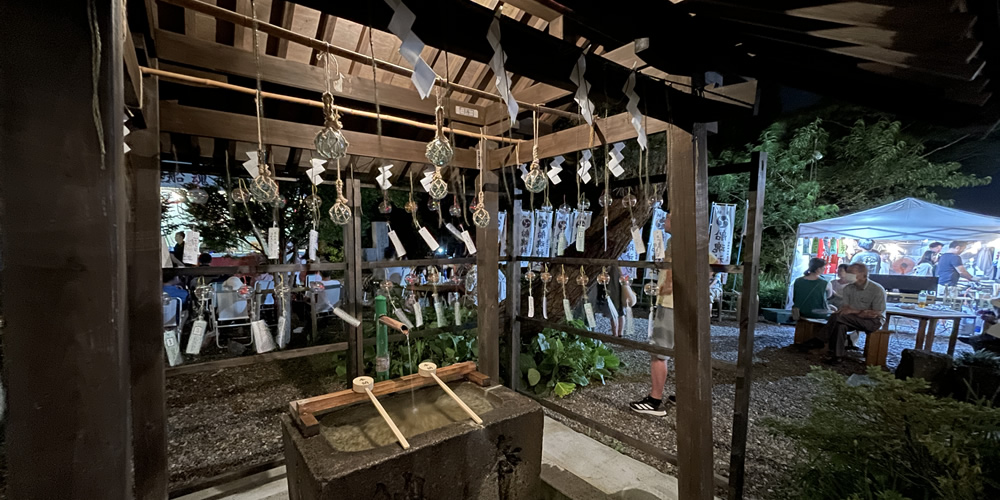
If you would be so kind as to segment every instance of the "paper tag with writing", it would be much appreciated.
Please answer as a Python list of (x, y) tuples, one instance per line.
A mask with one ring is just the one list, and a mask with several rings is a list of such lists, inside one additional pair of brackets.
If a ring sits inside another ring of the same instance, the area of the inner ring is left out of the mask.
[(454, 326), (461, 326), (461, 319), (462, 321), (460, 304), (457, 300), (453, 302), (454, 314)]
[(318, 232), (315, 230), (310, 230), (309, 234), (308, 253), (308, 260), (315, 262), (317, 258), (316, 254), (318, 246)]
[(451, 222), (445, 224), (446, 229), (457, 239), (461, 240), (463, 239), (460, 232), (458, 230)]
[(528, 310), (527, 317), (532, 318), (534, 317), (534, 297), (529, 295), (528, 300)]
[(207, 321), (200, 319), (192, 323), (192, 328), (185, 351), (188, 354), (195, 355), (199, 354), (203, 343), (205, 331), (207, 327)]
[(569, 299), (564, 298), (563, 303), (564, 311), (567, 322), (573, 321), (572, 308)]
[(585, 301), (584, 307), (587, 323), (590, 328), (596, 328), (596, 320), (593, 308), (591, 303)]
[(272, 227), (268, 229), (268, 248), (267, 255), (269, 259), (279, 259), (280, 249), (279, 227)]
[(182, 258), (183, 263), (197, 266), (199, 254), (200, 240), (200, 235), (198, 231), (188, 231), (185, 233), (184, 244), (184, 250)]
[(388, 232), (388, 236), (395, 250), (397, 258), (400, 258), (406, 255), (406, 251), (394, 230)]
[(576, 229), (576, 243), (575, 241), (576, 250), (583, 253), (585, 246), (585, 237), (586, 229), (583, 225), (578, 225)]
[(631, 234), (637, 254), (641, 255), (646, 252), (646, 248), (642, 236), (641, 228), (635, 227), (633, 226), (631, 230)]
[(423, 318), (422, 307), (418, 302), (414, 307), (416, 328), (423, 327), (424, 322)]
[(634, 329), (634, 316), (633, 311), (631, 307), (624, 307), (626, 325), (625, 326), (626, 332), (632, 332)]
[(175, 334), (176, 330), (171, 329), (164, 331), (164, 345), (167, 356), (169, 366), (177, 366), (183, 363), (183, 358)]
[(469, 234), (468, 230), (463, 230), (461, 234), (462, 238), (466, 245), (468, 252), (472, 255), (477, 254), (477, 249), (474, 242)]
[(398, 320), (407, 326), (408, 328), (413, 329), (414, 325), (410, 320), (403, 310), (399, 308), (395, 308), (394, 313)]
[(251, 323), (251, 330), (257, 353), (263, 353), (272, 351), (276, 348), (275, 344), (265, 320), (258, 320)]
[(567, 245), (566, 237), (564, 232), (560, 232), (559, 234), (556, 252), (556, 256), (563, 256)]
[(358, 327), (361, 325), (361, 321), (348, 313), (339, 307), (334, 307), (333, 310), (334, 314), (349, 324), (354, 327)]
[(431, 251), (436, 251), (440, 246), (434, 237), (429, 232), (426, 227), (421, 227), (418, 232), (425, 242)]
[(619, 315), (617, 310), (613, 303), (613, 302), (610, 296), (606, 297), (610, 316), (611, 324), (617, 331), (619, 319)]
[(655, 313), (655, 306), (650, 308), (648, 320), (647, 337), (652, 340), (653, 333)]
[(663, 259), (665, 255), (663, 232), (659, 230), (655, 230), (653, 234), (653, 250), (655, 259)]
[(444, 321), (443, 306), (442, 302), (435, 297), (434, 301), (434, 307), (436, 319), (436, 323), (438, 328), (443, 328), (445, 325)]
[(547, 314), (547, 296), (543, 294), (542, 305), (542, 314), (544, 319), (548, 319)]
[(285, 314), (281, 314), (278, 319), (277, 330), (277, 341), (278, 347), (282, 349), (287, 345), (290, 338), (290, 326), (287, 320), (287, 316)]

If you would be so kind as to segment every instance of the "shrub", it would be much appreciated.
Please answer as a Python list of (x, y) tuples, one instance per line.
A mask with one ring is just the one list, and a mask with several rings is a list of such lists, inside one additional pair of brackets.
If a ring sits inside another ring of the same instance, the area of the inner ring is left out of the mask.
[(759, 276), (758, 293), (760, 307), (775, 308), (782, 309), (786, 306), (788, 291), (788, 281), (784, 276), (768, 273)]
[(956, 367), (978, 367), (987, 368), (995, 370), (1000, 370), (1000, 356), (990, 351), (984, 350), (980, 350), (972, 352), (963, 352), (957, 357), (954, 363)]
[[(520, 370), (522, 378), (522, 387), (530, 388), (537, 394), (542, 395), (552, 393), (559, 397), (564, 397), (580, 386), (586, 386), (593, 380), (599, 380), (603, 384), (621, 365), (620, 359), (601, 341), (547, 328), (532, 338), (523, 346), (520, 356)], [(582, 329), (586, 327), (581, 320), (574, 320), (570, 326)]]
[(809, 376), (817, 382), (819, 392), (813, 401), (810, 415), (802, 419), (768, 419), (764, 424), (796, 441), (803, 455), (789, 484), (795, 498), (812, 499), (927, 499), (970, 500), (1000, 497), (1000, 410), (987, 405), (937, 398), (926, 393), (929, 384), (921, 379), (898, 380), (876, 367), (869, 370), (873, 385), (848, 386), (844, 377), (832, 371), (816, 369)]

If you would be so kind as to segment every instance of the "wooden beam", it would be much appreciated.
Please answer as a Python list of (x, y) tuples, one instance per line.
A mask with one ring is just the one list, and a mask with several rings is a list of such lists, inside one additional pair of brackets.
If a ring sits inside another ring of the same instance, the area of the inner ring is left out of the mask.
[(968, 34), (976, 20), (976, 16), (965, 13), (952, 13), (940, 15), (929, 15), (926, 4), (917, 3), (913, 5), (897, 6), (861, 1), (850, 1), (825, 4), (785, 10), (785, 14), (793, 16), (857, 26), (882, 27), (910, 29), (915, 28), (923, 28), (933, 32), (949, 31), (961, 36)]
[(346, 286), (344, 292), (345, 310), (354, 317), (361, 320), (361, 324), (355, 327), (345, 323), (344, 328), (347, 336), (348, 350), (348, 378), (351, 379), (364, 374), (364, 356), (363, 329), (366, 319), (362, 317), (363, 311), (362, 299), (363, 293), (363, 276), (361, 266), (363, 257), (361, 235), (361, 197), (360, 182), (355, 179), (345, 183), (345, 195), (348, 199), (352, 213), (351, 220), (343, 227), (344, 247), (344, 259), (348, 266), (345, 275)]
[[(500, 380), (500, 360), (499, 347), (500, 335), (502, 331), (499, 315), (498, 287), (499, 273), (498, 267), (499, 259), (498, 224), (493, 220), (484, 228), (476, 227), (476, 242), (478, 251), (476, 257), (477, 270), (478, 326), (479, 361), (481, 371), (495, 380)], [(498, 176), (495, 172), (483, 169), (482, 178), (485, 209), (494, 218), (499, 210)], [(510, 373), (517, 374), (518, 365), (513, 365)], [(514, 345), (513, 351), (518, 352), (519, 343)]]
[[(161, 59), (254, 79), (258, 71), (252, 53), (233, 47), (203, 41), (166, 31), (157, 31), (157, 53)], [(296, 88), (321, 92), (326, 90), (326, 69), (267, 55), (260, 55), (262, 80)], [(433, 116), (436, 105), (433, 99), (421, 99), (415, 89), (383, 84), (377, 86), (377, 97), (381, 106), (415, 112)], [(371, 78), (344, 74), (343, 91), (333, 91), (334, 96), (371, 103), (375, 102), (376, 86)], [(461, 103), (460, 106), (473, 109), (478, 117), (470, 117), (466, 114), (452, 113), (457, 121), (477, 126), (484, 125), (485, 107)]]
[(550, 22), (561, 16), (561, 12), (552, 7), (550, 3), (537, 0), (504, 0), (504, 3), (518, 8), (527, 13)]
[[(220, 138), (253, 143), (257, 142), (256, 119), (252, 116), (180, 105), (173, 102), (162, 101), (160, 111), (162, 131), (212, 138)], [(378, 135), (345, 130), (344, 134), (350, 143), (349, 154), (375, 158), (426, 163), (426, 143), (422, 142), (383, 136), (380, 145)], [(264, 143), (278, 146), (293, 147), (310, 150), (314, 149), (313, 140), (321, 126), (265, 119)], [(457, 149), (451, 165), (466, 168), (475, 168), (475, 152), (470, 149)]]
[(135, 47), (130, 30), (125, 29), (125, 40), (123, 46), (123, 55), (126, 83), (124, 96), (126, 105), (136, 109), (141, 110), (143, 102), (142, 95), (142, 76), (140, 71)]
[(677, 408), (678, 489), (679, 497), (689, 500), (711, 500), (714, 495), (714, 475), (712, 413), (712, 383), (709, 311), (708, 303), (709, 277), (703, 266), (709, 254), (708, 220), (709, 216), (706, 133), (704, 124), (695, 124), (693, 134), (671, 126), (667, 132), (672, 146), (668, 152), (669, 196), (673, 230), (671, 239), (673, 276), (673, 328), (677, 333), (674, 346)]
[(766, 182), (767, 152), (753, 152), (751, 160), (753, 165), (747, 197), (749, 205), (747, 211), (748, 219), (746, 223), (748, 243), (743, 262), (743, 287), (740, 299), (738, 356), (736, 375), (732, 441), (730, 464), (728, 499), (733, 500), (742, 499), (745, 479), (745, 462), (749, 417), (749, 407), (752, 384), (752, 376), (755, 328), (758, 315), (758, 292), (759, 260), (761, 245), (761, 233), (763, 226), (763, 208)]
[[(591, 126), (584, 124), (543, 136), (538, 139), (539, 158), (548, 158), (593, 147), (599, 146), (602, 137), (610, 143), (633, 139), (638, 136), (631, 123), (631, 116), (626, 112), (603, 119), (595, 119), (595, 125), (601, 133), (595, 134), (591, 143)], [(490, 156), (489, 167), (495, 169), (531, 161), (532, 152), (530, 147), (522, 147), (518, 149), (511, 146), (495, 150)], [(665, 131), (670, 125), (660, 120), (647, 118), (645, 125), (647, 135)]]
[(125, 247), (127, 207), (123, 146), (124, 92), (123, 62), (124, 4), (114, 2), (69, 2), (56, 8), (40, 2), (4, 2), (2, 15), (9, 20), (0, 31), (0, 64), (6, 77), (0, 79), (0, 147), (6, 165), (0, 169), (0, 185), (3, 269), (3, 368), (6, 391), (6, 496), (19, 499), (132, 499), (127, 321), (128, 292)]
[[(293, 21), (296, 5), (285, 0), (272, 0), (270, 15), (270, 23), (280, 26), (285, 29), (290, 29)], [(288, 46), (288, 41), (284, 39), (273, 36), (267, 36), (265, 54), (275, 56), (283, 59), (287, 56)]]
[(131, 375), (132, 448), (135, 498), (141, 500), (163, 500), (167, 494), (167, 468), (166, 403), (164, 369), (164, 352), (162, 336), (162, 278), (160, 266), (161, 235), (160, 230), (160, 176), (158, 100), (158, 82), (155, 76), (143, 77), (144, 117), (148, 128), (132, 131), (128, 137), (131, 150), (126, 159), (131, 183), (131, 205), (127, 239), (129, 355)]

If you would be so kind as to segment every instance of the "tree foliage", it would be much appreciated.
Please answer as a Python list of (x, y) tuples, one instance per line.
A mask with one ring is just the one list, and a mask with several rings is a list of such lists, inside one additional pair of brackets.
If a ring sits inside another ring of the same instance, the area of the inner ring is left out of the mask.
[[(714, 165), (748, 161), (752, 152), (761, 151), (768, 154), (761, 264), (764, 272), (787, 277), (798, 224), (852, 213), (908, 197), (919, 198), (949, 206), (953, 201), (939, 196), (939, 190), (985, 185), (991, 178), (962, 172), (960, 164), (955, 162), (939, 163), (931, 160), (921, 139), (908, 134), (902, 123), (888, 116), (863, 109), (838, 106), (777, 122), (762, 131), (758, 141), (741, 148), (722, 151), (711, 160)], [(710, 179), (710, 192), (718, 202), (743, 203), (748, 177), (744, 174), (737, 176), (718, 176)]]

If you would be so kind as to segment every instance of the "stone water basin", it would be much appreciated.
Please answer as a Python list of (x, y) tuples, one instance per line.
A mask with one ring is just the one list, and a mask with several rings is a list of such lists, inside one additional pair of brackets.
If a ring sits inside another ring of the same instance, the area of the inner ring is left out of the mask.
[(508, 500), (539, 498), (543, 412), (537, 403), (502, 386), (484, 387), (468, 382), (453, 382), (448, 386), (483, 419), (483, 425), (476, 424), (436, 385), (379, 397), (380, 401), (410, 443), (410, 448), (404, 451), (369, 400), (340, 408), (320, 418), (320, 434), (305, 438), (287, 415), (281, 416), (290, 498), (294, 500), (345, 499), (401, 500), (448, 499)]

